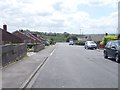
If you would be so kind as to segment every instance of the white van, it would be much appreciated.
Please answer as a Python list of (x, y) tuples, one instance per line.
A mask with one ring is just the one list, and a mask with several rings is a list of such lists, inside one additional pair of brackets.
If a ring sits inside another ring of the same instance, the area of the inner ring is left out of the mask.
[(69, 45), (73, 45), (74, 44), (73, 40), (70, 40), (69, 43)]

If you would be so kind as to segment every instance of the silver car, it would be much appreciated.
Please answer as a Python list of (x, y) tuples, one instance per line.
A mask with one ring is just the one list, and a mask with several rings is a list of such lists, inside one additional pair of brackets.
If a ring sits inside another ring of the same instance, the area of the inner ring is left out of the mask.
[(97, 44), (93, 41), (86, 41), (85, 44), (85, 49), (97, 49)]

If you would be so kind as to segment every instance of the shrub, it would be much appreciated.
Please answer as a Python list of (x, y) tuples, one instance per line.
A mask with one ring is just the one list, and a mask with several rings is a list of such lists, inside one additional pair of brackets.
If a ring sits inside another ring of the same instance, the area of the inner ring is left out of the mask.
[(31, 49), (34, 45), (32, 43), (28, 43), (27, 46), (27, 48)]
[(107, 35), (109, 36), (104, 36), (104, 45), (108, 44), (106, 43), (112, 40), (117, 40), (117, 36)]
[(66, 42), (69, 42), (70, 39), (74, 40), (72, 41), (77, 41), (78, 40), (77, 36), (69, 36), (66, 40)]
[(103, 40), (101, 43), (100, 41), (100, 45), (103, 45), (104, 44)]
[(85, 42), (81, 41), (77, 41), (76, 40), (75, 45), (85, 45)]
[(106, 45), (107, 43), (108, 42), (112, 40), (117, 40), (117, 36), (112, 35), (108, 35), (103, 37), (103, 41), (99, 43), (101, 44), (99, 45)]

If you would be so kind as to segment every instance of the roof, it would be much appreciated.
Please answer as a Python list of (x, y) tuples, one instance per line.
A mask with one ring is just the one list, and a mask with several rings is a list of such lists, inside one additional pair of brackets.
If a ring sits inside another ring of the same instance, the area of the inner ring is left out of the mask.
[(13, 33), (13, 34), (19, 37), (23, 40), (31, 40), (33, 44), (34, 43), (41, 43), (43, 41), (41, 40), (45, 40), (41, 38), (34, 35), (29, 31), (16, 31), (14, 32)]
[(17, 37), (11, 33), (0, 28), (2, 35), (2, 41), (5, 42), (18, 43), (20, 43), (22, 40), (18, 37)]
[(24, 31), (22, 32), (34, 38), (39, 42), (45, 41), (47, 40), (43, 38), (39, 35), (36, 34), (38, 33), (28, 31)]
[(89, 35), (88, 40), (97, 41), (102, 41), (102, 40), (104, 36), (102, 35), (92, 35), (94, 36), (90, 36)]
[(34, 39), (36, 40), (34, 41), (41, 43), (41, 40), (40, 39), (36, 37), (32, 34), (29, 32), (28, 31), (27, 35)]
[(26, 40), (27, 41), (31, 41), (33, 44), (35, 41), (35, 39), (31, 37), (30, 36), (23, 33), (19, 31), (17, 31), (13, 32), (14, 35), (22, 39), (22, 43), (23, 42)]

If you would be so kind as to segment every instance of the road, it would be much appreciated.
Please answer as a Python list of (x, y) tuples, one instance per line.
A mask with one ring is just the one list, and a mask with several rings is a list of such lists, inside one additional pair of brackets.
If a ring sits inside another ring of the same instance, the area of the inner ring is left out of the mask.
[(85, 50), (83, 46), (77, 46), (73, 45), (73, 46), (68, 45), (68, 43), (57, 43), (56, 46), (55, 50), (51, 53), (51, 55), (48, 59), (45, 64), (39, 72), (39, 73), (32, 86), (32, 88), (117, 88), (118, 86), (118, 64), (115, 62), (111, 60), (104, 59), (102, 50)]

